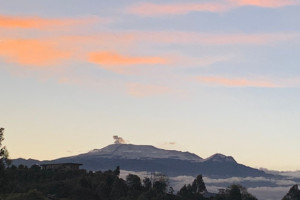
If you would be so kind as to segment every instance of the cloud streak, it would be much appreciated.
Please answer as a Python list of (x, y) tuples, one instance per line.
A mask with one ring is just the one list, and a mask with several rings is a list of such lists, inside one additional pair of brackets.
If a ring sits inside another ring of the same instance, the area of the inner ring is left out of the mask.
[(187, 14), (191, 12), (213, 12), (215, 13), (226, 12), (235, 8), (239, 7), (248, 6), (252, 6), (270, 8), (276, 8), (295, 5), (300, 5), (299, 1), (293, 0), (223, 0), (225, 1), (219, 0), (221, 1), (213, 2), (193, 3), (189, 2), (183, 3), (158, 3), (160, 4), (146, 2), (140, 3), (133, 5), (126, 9), (128, 13), (140, 16), (144, 16), (153, 17), (167, 15), (182, 15)]
[(210, 85), (220, 86), (233, 87), (256, 87), (271, 88), (280, 87), (280, 86), (270, 81), (262, 80), (252, 80), (244, 78), (229, 78), (218, 76), (199, 76), (195, 78), (198, 82)]
[(215, 12), (219, 12), (224, 11), (228, 9), (226, 5), (219, 4), (213, 3), (201, 3), (203, 4), (195, 3), (187, 3), (165, 4), (143, 3), (140, 3), (133, 6), (127, 9), (129, 13), (141, 16), (152, 16), (171, 15), (175, 15), (186, 14), (190, 12), (199, 11)]
[(230, 0), (228, 1), (237, 6), (255, 6), (259, 7), (276, 8), (288, 6), (296, 5), (300, 5), (300, 2), (296, 0)]
[(104, 21), (97, 17), (89, 17), (80, 19), (76, 19), (70, 18), (71, 19), (64, 18), (60, 18), (52, 19), (37, 17), (20, 17), (12, 16), (0, 15), (0, 27), (7, 28), (13, 28), (34, 29), (49, 29), (57, 27), (63, 28), (67, 26), (71, 26), (87, 24), (96, 23), (102, 21)]
[(166, 31), (162, 32), (158, 31), (122, 31), (120, 32), (104, 32), (96, 34), (83, 36), (81, 35), (72, 35), (62, 36), (61, 38), (71, 43), (75, 43), (95, 45), (100, 44), (104, 46), (117, 46), (117, 44), (127, 45), (131, 47), (135, 45), (148, 43), (152, 44), (184, 44), (188, 45), (192, 44), (207, 45), (261, 45), (272, 44), (278, 42), (283, 42), (291, 40), (300, 38), (300, 32), (267, 33), (252, 34), (240, 33), (218, 33), (220, 34), (213, 33), (209, 34), (205, 33), (194, 32), (178, 31)]
[(158, 57), (148, 57), (128, 56), (113, 52), (91, 52), (88, 57), (88, 61), (92, 63), (98, 64), (101, 68), (118, 73), (128, 73), (130, 70), (130, 66), (135, 65), (149, 65), (162, 64), (166, 64), (167, 62), (168, 61), (164, 58)]
[(135, 36), (136, 40), (145, 41), (149, 41), (160, 44), (190, 44), (213, 45), (263, 45), (270, 44), (278, 42), (286, 41), (299, 38), (300, 34), (298, 33), (271, 33), (249, 34), (238, 33), (234, 34), (208, 34), (193, 32), (187, 32), (174, 31), (170, 32), (137, 32), (133, 33)]

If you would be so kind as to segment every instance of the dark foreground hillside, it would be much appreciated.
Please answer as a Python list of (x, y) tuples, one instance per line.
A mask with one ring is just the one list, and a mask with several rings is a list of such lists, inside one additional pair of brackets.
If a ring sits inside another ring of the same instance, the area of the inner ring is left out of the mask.
[(29, 168), (21, 165), (19, 167), (13, 166), (1, 171), (0, 178), (0, 199), (3, 200), (202, 200), (206, 199), (215, 200), (253, 200), (257, 199), (250, 194), (241, 186), (233, 185), (223, 190), (218, 194), (214, 194), (207, 192), (206, 188), (201, 175), (197, 176), (192, 184), (183, 186), (177, 193), (168, 185), (168, 178), (160, 174), (155, 174), (147, 179), (147, 177), (142, 180), (138, 176), (130, 174), (126, 177), (126, 180), (119, 178), (120, 169), (118, 167), (114, 170), (91, 172), (83, 170), (42, 169), (37, 164)]

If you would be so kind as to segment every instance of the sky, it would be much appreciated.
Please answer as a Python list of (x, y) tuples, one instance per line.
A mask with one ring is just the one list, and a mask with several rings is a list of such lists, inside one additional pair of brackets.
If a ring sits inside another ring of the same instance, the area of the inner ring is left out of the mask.
[(11, 158), (51, 159), (83, 153), (96, 148), (101, 148), (113, 143), (113, 135), (118, 135), (133, 144), (148, 144), (161, 148), (192, 152), (204, 158), (216, 153), (220, 153), (233, 156), (238, 162), (253, 167), (262, 167), (274, 170), (300, 170), (300, 164), (297, 158), (300, 153), (300, 123), (300, 0), (153, 0), (149, 1), (125, 0), (106, 1), (102, 0), (46, 0), (8, 1), (0, 0), (0, 126), (5, 128), (5, 144), (9, 150)]

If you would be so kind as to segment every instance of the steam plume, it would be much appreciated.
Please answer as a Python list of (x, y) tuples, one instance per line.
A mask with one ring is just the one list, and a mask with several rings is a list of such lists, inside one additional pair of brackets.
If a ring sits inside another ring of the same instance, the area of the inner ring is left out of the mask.
[(114, 138), (113, 139), (115, 140), (114, 144), (126, 144), (125, 140), (123, 138), (116, 135), (112, 137)]

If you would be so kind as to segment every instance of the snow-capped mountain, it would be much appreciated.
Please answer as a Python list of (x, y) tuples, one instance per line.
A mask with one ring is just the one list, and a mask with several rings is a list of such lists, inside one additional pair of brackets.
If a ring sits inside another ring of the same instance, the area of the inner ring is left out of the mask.
[(164, 159), (168, 158), (172, 159), (187, 160), (192, 161), (201, 162), (203, 159), (195, 154), (187, 152), (183, 152), (174, 150), (168, 150), (160, 149), (150, 145), (142, 145), (122, 144), (113, 144), (100, 149), (95, 149), (85, 154), (79, 155), (82, 156), (99, 156), (107, 158), (133, 159)]
[[(255, 177), (259, 176), (261, 177), (270, 176), (263, 171), (246, 166), (236, 162), (233, 157), (220, 154), (215, 154), (210, 157), (203, 159), (195, 154), (187, 152), (160, 149), (153, 146), (147, 145), (119, 144), (112, 144), (100, 149), (95, 149), (86, 153), (74, 156), (56, 159), (51, 161), (35, 161), (39, 164), (46, 163), (59, 163), (74, 162), (83, 164), (83, 168), (94, 171), (101, 170), (113, 169), (117, 166), (124, 170), (131, 171), (161, 172), (170, 176), (180, 176), (185, 175), (194, 176), (200, 174), (210, 177), (224, 178), (229, 177)], [(33, 160), (16, 159), (13, 164), (32, 164)]]

